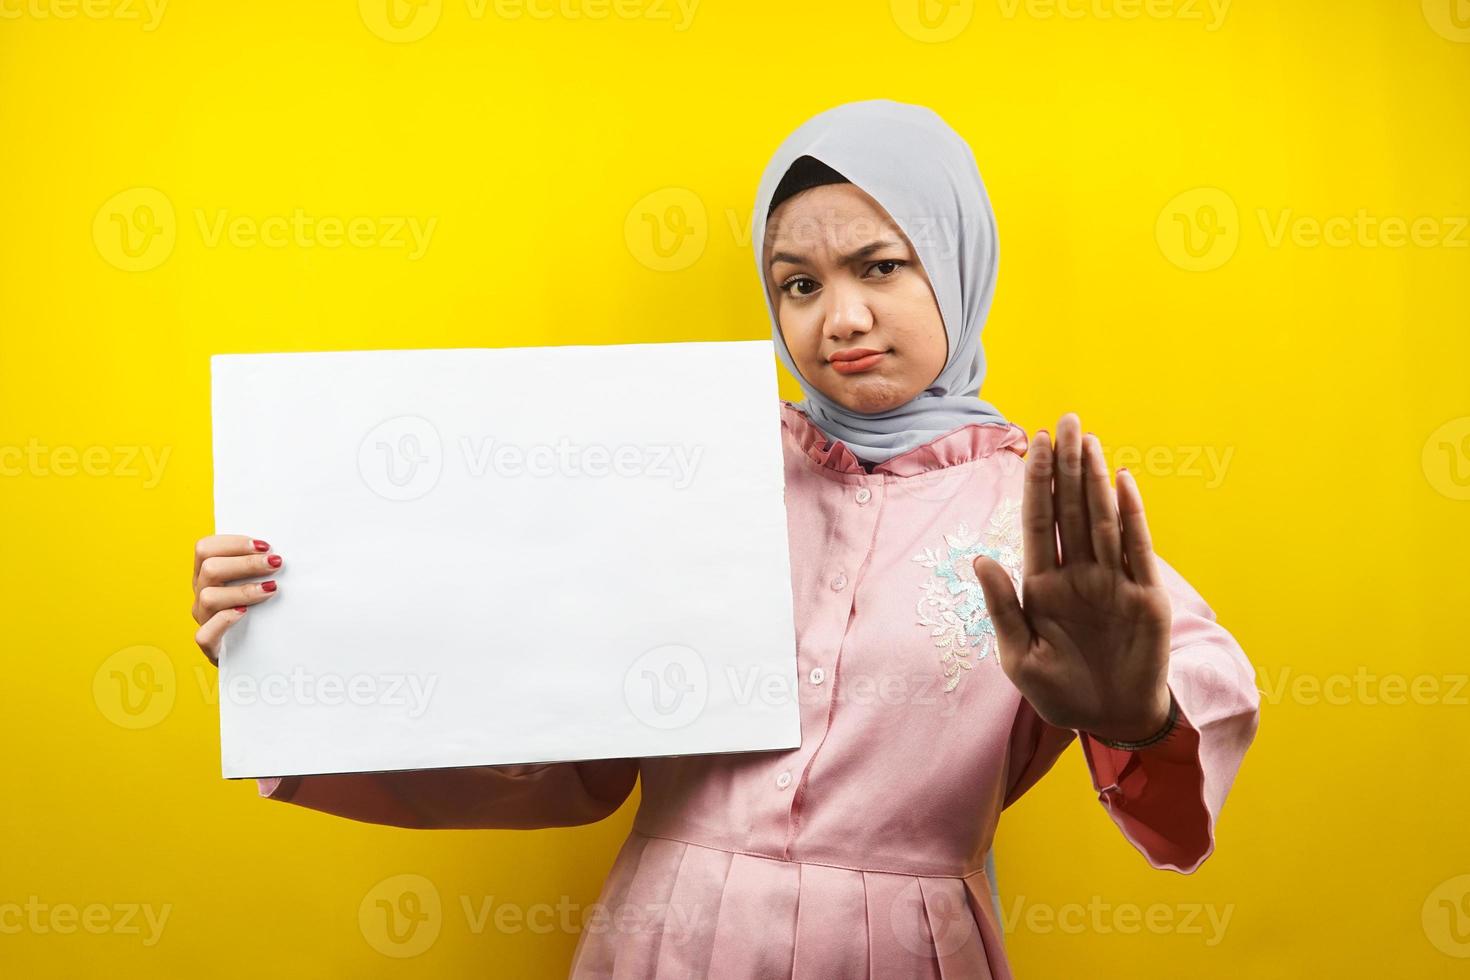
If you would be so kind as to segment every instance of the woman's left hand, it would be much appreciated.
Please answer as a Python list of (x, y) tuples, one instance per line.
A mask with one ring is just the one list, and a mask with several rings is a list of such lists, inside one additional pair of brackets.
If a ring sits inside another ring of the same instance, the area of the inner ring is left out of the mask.
[(1144, 740), (1165, 727), (1170, 706), (1167, 672), (1170, 650), (1171, 604), (1155, 563), (1138, 487), (1126, 469), (1118, 470), (1116, 499), (1097, 437), (1082, 434), (1079, 416), (1069, 412), (1059, 420), (1055, 450), (1050, 435), (1041, 429), (1026, 457), (1023, 503), (1023, 601), (1017, 598), (1009, 573), (996, 561), (982, 555), (973, 563), (997, 634), (1000, 663), (1013, 683), (1047, 723), (1118, 741)]

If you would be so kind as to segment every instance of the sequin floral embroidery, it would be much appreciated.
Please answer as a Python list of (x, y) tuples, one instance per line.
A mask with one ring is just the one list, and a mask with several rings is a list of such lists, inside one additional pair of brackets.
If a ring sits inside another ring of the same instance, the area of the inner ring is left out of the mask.
[(973, 533), (962, 521), (953, 533), (945, 535), (945, 545), (938, 549), (926, 548), (912, 559), (932, 571), (928, 579), (920, 584), (924, 594), (917, 604), (920, 625), (927, 626), (940, 652), (946, 693), (954, 691), (966, 671), (995, 650), (995, 630), (984, 601), (983, 593), (973, 570), (974, 559), (981, 554), (996, 560), (1009, 572), (1018, 594), (1021, 588), (1022, 555), (1019, 502), (1007, 497), (992, 512), (987, 530)]

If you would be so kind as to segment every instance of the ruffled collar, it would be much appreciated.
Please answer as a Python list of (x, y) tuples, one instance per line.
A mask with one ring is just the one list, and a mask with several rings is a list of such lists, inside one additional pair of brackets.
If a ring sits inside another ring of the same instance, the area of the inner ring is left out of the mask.
[(965, 425), (878, 464), (869, 475), (860, 461), (843, 442), (831, 439), (821, 430), (791, 401), (781, 399), (782, 426), (792, 435), (801, 451), (816, 464), (835, 473), (898, 477), (913, 476), (964, 464), (1006, 449), (1024, 457), (1028, 443), (1026, 432), (1019, 425), (975, 424)]

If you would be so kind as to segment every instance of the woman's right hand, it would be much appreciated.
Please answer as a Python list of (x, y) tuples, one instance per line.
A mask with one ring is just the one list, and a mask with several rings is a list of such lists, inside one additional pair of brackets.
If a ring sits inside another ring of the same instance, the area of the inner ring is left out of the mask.
[(271, 553), (268, 542), (245, 535), (212, 535), (200, 539), (196, 544), (193, 568), (193, 588), (195, 599), (191, 612), (196, 622), (201, 624), (195, 636), (196, 643), (213, 664), (217, 664), (219, 646), (226, 631), (244, 616), (249, 606), (267, 599), (276, 593), (277, 583), (273, 580), (254, 583), (232, 584), (239, 580), (272, 574), (281, 567), (281, 556)]

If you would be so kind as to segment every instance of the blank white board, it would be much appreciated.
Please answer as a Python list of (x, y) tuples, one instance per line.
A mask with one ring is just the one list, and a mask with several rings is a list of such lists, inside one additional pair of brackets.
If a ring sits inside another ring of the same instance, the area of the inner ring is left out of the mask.
[(222, 773), (233, 778), (781, 749), (800, 745), (793, 618), (778, 397), (772, 344), (769, 340), (494, 349), (439, 349), (218, 355), (211, 358), (216, 532), (258, 536), (284, 557), (277, 595), (252, 607), (226, 636), (219, 661)]

